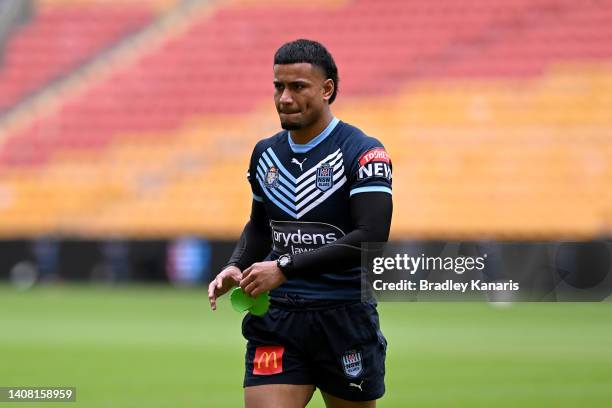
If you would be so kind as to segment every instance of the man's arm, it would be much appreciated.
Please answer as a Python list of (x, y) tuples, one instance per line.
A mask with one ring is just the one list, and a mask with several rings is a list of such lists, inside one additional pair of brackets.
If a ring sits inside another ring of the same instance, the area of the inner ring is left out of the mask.
[(265, 258), (271, 250), (271, 234), (268, 216), (262, 203), (254, 199), (252, 202), (252, 206), (250, 218), (244, 228), (240, 238), (228, 263), (224, 269), (213, 280), (209, 285), (208, 295), (212, 310), (216, 310), (216, 299), (231, 289), (239, 284), (242, 277), (242, 271), (252, 264)]
[(355, 229), (336, 241), (320, 247), (315, 250), (294, 255), (292, 267), (284, 273), (280, 271), (275, 261), (261, 262), (255, 263), (245, 270), (240, 285), (246, 293), (254, 296), (280, 286), (285, 280), (298, 276), (311, 276), (324, 273), (332, 268), (339, 270), (348, 269), (359, 266), (361, 262), (361, 242), (386, 242), (388, 238), (392, 213), (392, 198), (390, 194), (382, 192), (367, 192), (353, 195), (350, 200), (350, 207), (351, 215)]
[(269, 254), (272, 244), (271, 231), (269, 222), (269, 218), (262, 203), (253, 199), (250, 218), (244, 228), (239, 240), (227, 265), (228, 266), (232, 265), (237, 267), (242, 271), (254, 263), (262, 260)]
[(293, 265), (286, 274), (288, 279), (295, 276), (310, 276), (323, 273), (331, 269), (342, 270), (357, 267), (361, 264), (361, 243), (366, 242), (384, 242), (388, 240), (393, 208), (392, 198), (391, 194), (380, 192), (359, 193), (351, 197), (350, 202), (351, 216), (355, 229), (340, 239), (311, 251), (297, 254), (293, 257)]

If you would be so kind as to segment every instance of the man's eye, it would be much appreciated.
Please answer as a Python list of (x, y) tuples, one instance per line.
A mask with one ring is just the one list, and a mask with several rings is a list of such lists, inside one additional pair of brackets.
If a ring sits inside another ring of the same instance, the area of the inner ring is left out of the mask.
[(294, 86), (296, 87), (294, 88), (299, 90), (304, 88), (304, 85), (302, 84), (297, 84)]
[(277, 90), (281, 90), (283, 89), (283, 85), (281, 84), (274, 84), (275, 89)]

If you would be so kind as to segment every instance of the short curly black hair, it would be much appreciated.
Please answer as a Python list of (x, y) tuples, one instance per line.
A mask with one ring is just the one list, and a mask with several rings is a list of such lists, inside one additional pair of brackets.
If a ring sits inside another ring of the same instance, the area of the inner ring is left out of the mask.
[(332, 104), (336, 97), (338, 89), (339, 80), (337, 67), (333, 58), (326, 48), (320, 43), (312, 40), (304, 39), (300, 39), (283, 44), (277, 51), (274, 56), (274, 65), (279, 64), (308, 63), (320, 67), (328, 79), (332, 79), (334, 83), (334, 90), (332, 95), (329, 100), (329, 104)]

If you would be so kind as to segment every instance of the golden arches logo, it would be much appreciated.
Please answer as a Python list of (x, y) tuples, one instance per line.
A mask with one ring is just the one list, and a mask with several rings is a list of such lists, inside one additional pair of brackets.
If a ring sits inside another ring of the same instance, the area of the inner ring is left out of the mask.
[(269, 353), (267, 352), (263, 352), (260, 356), (257, 362), (257, 368), (259, 369), (261, 368), (262, 360), (265, 360), (265, 368), (268, 368), (270, 363), (270, 359), (273, 358), (273, 367), (275, 368), (279, 367), (277, 365), (277, 355), (275, 351), (273, 351)]

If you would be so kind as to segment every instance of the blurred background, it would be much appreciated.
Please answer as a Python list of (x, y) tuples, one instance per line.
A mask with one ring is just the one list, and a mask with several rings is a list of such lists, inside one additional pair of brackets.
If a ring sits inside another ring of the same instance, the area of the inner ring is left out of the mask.
[[(590, 273), (592, 265), (580, 254), (604, 253), (602, 280), (609, 271), (609, 242), (612, 225), (612, 0), (378, 0), (0, 0), (0, 283), (0, 358), (7, 363), (0, 374), (0, 385), (77, 385), (82, 406), (169, 406), (183, 396), (182, 406), (240, 406), (243, 342), (238, 332), (240, 316), (227, 310), (209, 314), (204, 286), (227, 260), (249, 214), (251, 196), (245, 173), (254, 142), (277, 132), (279, 125), (272, 98), (272, 55), (282, 43), (298, 38), (316, 39), (328, 47), (340, 69), (339, 97), (332, 107), (335, 115), (383, 141), (394, 163), (394, 212), (391, 239), (397, 247), (428, 247), (450, 241), (499, 242), (581, 241), (566, 260), (579, 273)], [(518, 305), (498, 310), (485, 304), (381, 304), (383, 328), (390, 338), (388, 406), (577, 406), (605, 406), (611, 400), (610, 381), (612, 311), (608, 304)]]

